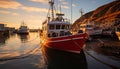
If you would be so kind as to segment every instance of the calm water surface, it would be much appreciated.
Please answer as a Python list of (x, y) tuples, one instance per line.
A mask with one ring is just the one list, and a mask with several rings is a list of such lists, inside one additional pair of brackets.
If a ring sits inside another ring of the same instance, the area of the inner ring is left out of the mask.
[(75, 54), (64, 52), (59, 51), (51, 49), (45, 48), (46, 47), (41, 47), (39, 42), (40, 42), (39, 34), (37, 33), (31, 33), (28, 35), (23, 35), (13, 34), (9, 36), (5, 37), (0, 37), (0, 60), (5, 58), (9, 58), (18, 56), (22, 56), (27, 54), (31, 54), (29, 53), (37, 48), (39, 49), (28, 57), (16, 60), (12, 59), (12, 61), (8, 61), (4, 63), (0, 61), (0, 69), (10, 69), (8, 68), (15, 69), (48, 69), (120, 69), (120, 58), (116, 58), (113, 56), (112, 56), (105, 54), (101, 54), (104, 52), (98, 48), (94, 48), (98, 45), (94, 42), (91, 42), (83, 48), (83, 52), (82, 50), (81, 54)]
[(38, 33), (30, 33), (27, 35), (22, 35), (14, 34), (4, 37), (0, 37), (0, 58), (11, 57), (15, 56), (19, 56), (28, 52), (31, 50), (32, 50), (36, 47), (39, 46), (39, 37)]

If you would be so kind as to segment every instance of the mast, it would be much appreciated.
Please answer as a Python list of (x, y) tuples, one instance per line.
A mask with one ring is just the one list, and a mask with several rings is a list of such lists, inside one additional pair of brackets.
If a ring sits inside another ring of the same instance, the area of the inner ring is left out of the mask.
[(53, 19), (54, 21), (54, 0), (53, 0), (49, 1), (49, 2), (51, 10), (52, 21)]
[(60, 6), (60, 13), (62, 13), (61, 8), (61, 3)]
[(25, 26), (25, 24), (24, 19), (21, 25), (21, 26)]
[(72, 23), (72, 0), (71, 1), (71, 25)]

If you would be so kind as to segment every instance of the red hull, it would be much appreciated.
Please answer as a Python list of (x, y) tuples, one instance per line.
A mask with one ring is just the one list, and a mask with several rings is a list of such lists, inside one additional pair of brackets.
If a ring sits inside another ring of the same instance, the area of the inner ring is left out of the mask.
[(79, 35), (66, 36), (53, 38), (49, 38), (45, 40), (44, 46), (46, 46), (50, 48), (56, 49), (69, 52), (80, 53), (80, 52), (82, 48), (85, 43), (87, 34), (77, 34)]

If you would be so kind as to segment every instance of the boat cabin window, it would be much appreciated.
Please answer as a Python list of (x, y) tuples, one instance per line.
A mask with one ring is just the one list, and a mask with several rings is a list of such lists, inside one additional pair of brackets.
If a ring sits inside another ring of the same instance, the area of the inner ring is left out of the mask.
[(54, 29), (55, 27), (55, 25), (49, 25), (49, 29)]
[(56, 25), (56, 29), (60, 29), (60, 25)]
[(65, 32), (64, 31), (60, 31), (60, 36), (64, 36)]
[(45, 25), (44, 30), (47, 30), (47, 27)]
[(42, 25), (42, 30), (44, 30), (44, 27)]
[(46, 29), (45, 25), (43, 28), (42, 26), (42, 30), (46, 30)]
[(65, 29), (65, 24), (64, 26), (63, 24), (61, 29)]
[(58, 37), (58, 33), (52, 32), (51, 31), (48, 35), (48, 37)]
[(69, 29), (69, 25), (66, 25), (66, 29)]
[(85, 27), (93, 27), (93, 25), (88, 25)]
[(79, 27), (81, 28), (85, 28), (87, 26), (84, 25), (82, 26)]

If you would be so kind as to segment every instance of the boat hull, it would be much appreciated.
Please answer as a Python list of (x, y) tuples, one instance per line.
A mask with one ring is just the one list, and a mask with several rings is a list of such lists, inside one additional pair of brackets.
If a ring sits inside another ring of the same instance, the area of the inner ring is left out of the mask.
[(27, 30), (20, 30), (16, 33), (21, 34), (29, 34), (29, 31)]
[(86, 39), (87, 34), (77, 34), (79, 35), (66, 36), (54, 38), (42, 39), (42, 45), (47, 47), (59, 50), (64, 51), (76, 53), (80, 53), (80, 51), (81, 51), (83, 46), (84, 46)]

